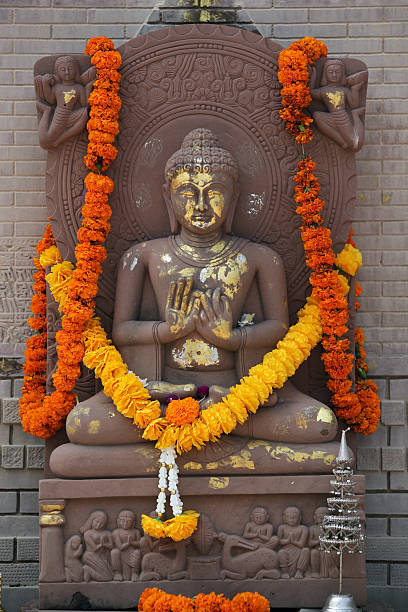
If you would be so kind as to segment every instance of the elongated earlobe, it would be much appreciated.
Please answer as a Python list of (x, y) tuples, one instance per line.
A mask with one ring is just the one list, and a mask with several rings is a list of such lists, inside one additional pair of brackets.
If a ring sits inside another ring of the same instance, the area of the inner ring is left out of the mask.
[(232, 226), (235, 213), (236, 207), (240, 192), (238, 187), (234, 190), (234, 194), (230, 204), (230, 209), (228, 213), (227, 217), (224, 222), (222, 229), (223, 233), (228, 234), (232, 232)]
[(179, 233), (179, 224), (174, 214), (173, 206), (172, 206), (169, 186), (167, 182), (162, 185), (162, 191), (168, 214), (170, 223), (170, 230), (173, 235)]

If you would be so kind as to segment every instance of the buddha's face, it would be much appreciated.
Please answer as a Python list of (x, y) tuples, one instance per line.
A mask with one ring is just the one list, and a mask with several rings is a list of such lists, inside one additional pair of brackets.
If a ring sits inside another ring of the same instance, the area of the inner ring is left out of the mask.
[(204, 234), (220, 228), (223, 224), (233, 203), (234, 191), (234, 182), (231, 176), (222, 172), (206, 173), (196, 173), (182, 172), (172, 180), (170, 187), (170, 197), (175, 217), (181, 226), (197, 234)]
[(331, 63), (326, 66), (325, 74), (328, 83), (334, 84), (338, 84), (342, 81), (343, 73), (343, 69), (341, 63)]

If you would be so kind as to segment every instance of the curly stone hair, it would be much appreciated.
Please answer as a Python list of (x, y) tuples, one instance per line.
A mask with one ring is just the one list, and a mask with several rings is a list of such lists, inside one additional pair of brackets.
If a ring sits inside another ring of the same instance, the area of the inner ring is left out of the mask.
[(167, 181), (173, 180), (176, 176), (182, 172), (202, 172), (206, 173), (217, 172), (222, 172), (231, 175), (236, 181), (238, 178), (238, 165), (231, 153), (221, 147), (217, 137), (211, 130), (203, 128), (199, 128), (193, 130), (186, 135), (182, 143), (181, 148), (172, 155), (166, 164), (165, 171), (165, 176)]

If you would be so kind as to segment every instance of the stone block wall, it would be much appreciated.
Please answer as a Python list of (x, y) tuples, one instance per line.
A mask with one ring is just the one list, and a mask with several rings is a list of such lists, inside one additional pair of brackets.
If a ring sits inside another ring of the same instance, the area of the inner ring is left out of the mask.
[(31, 256), (46, 219), (44, 191), (45, 152), (38, 145), (32, 73), (33, 62), (47, 54), (81, 52), (90, 36), (107, 35), (118, 45), (142, 32), (174, 23), (193, 22), (224, 23), (258, 31), (285, 46), (299, 37), (310, 35), (323, 39), (331, 55), (359, 57), (369, 68), (365, 146), (358, 155), (358, 202), (354, 222), (355, 239), (364, 256), (364, 266), (358, 276), (364, 292), (356, 322), (364, 328), (370, 371), (379, 384), (383, 407), (382, 423), (374, 436), (358, 439), (358, 469), (367, 475), (367, 512), (369, 599), (386, 601), (399, 611), (406, 610), (408, 559), (408, 475), (407, 471), (408, 319), (408, 8), (406, 0), (244, 0), (238, 4), (230, 0), (53, 0), (0, 0), (0, 395), (2, 399), (0, 499), (0, 568), (4, 583), (4, 606), (8, 612), (18, 611), (18, 603), (31, 598), (34, 594), (37, 526), (34, 501), (41, 464), (41, 442), (24, 434), (16, 420), (15, 402), (21, 387), (21, 359), (31, 296)]

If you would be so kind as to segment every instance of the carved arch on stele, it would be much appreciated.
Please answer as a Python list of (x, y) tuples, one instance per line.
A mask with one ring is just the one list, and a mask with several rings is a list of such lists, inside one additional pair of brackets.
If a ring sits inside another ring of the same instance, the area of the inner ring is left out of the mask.
[[(279, 113), (281, 106), (277, 75), (280, 46), (270, 39), (233, 27), (204, 24), (163, 28), (135, 38), (119, 48), (123, 61), (122, 65), (120, 131), (117, 141), (119, 153), (108, 172), (116, 184), (110, 201), (113, 210), (112, 227), (107, 243), (108, 256), (100, 283), (97, 310), (109, 332), (113, 307), (117, 264), (123, 252), (136, 242), (160, 237), (171, 233), (161, 191), (165, 161), (180, 145), (184, 136), (195, 127), (207, 127), (215, 131), (223, 145), (235, 155), (240, 168), (240, 196), (233, 225), (233, 233), (269, 245), (281, 254), (286, 268), (290, 314), (293, 322), (297, 311), (303, 305), (308, 289), (308, 276), (299, 229), (300, 220), (295, 211), (293, 178), (302, 149), (284, 129)], [(87, 171), (83, 161), (87, 145), (87, 135), (85, 131), (48, 154), (46, 188), (48, 212), (57, 243), (64, 258), (73, 260), (76, 233), (80, 223), (85, 190), (83, 181)], [(321, 195), (326, 203), (324, 211), (325, 223), (332, 228), (335, 250), (341, 249), (349, 233), (355, 199), (355, 169), (354, 154), (346, 151), (317, 131), (316, 136), (307, 149), (317, 163), (317, 175), (322, 187)], [(297, 385), (313, 395), (321, 395), (323, 375), (320, 360), (316, 354), (299, 375)], [(55, 56), (37, 62), (36, 72), (51, 72)], [(364, 65), (357, 60), (344, 59), (347, 71), (352, 72)], [(76, 55), (82, 71), (89, 66), (89, 58)]]

